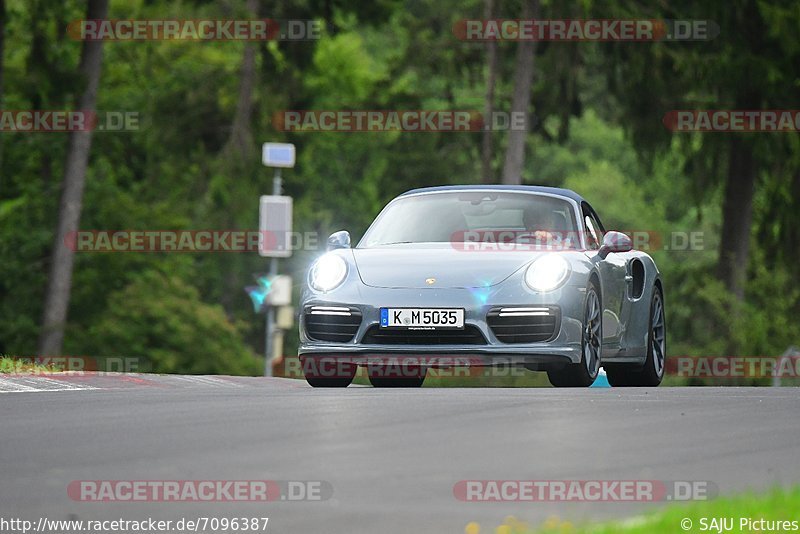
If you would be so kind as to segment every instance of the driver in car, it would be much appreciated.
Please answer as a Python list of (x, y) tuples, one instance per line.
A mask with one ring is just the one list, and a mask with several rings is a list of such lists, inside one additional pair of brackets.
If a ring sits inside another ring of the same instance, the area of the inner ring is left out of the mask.
[(548, 210), (537, 209), (533, 206), (528, 206), (523, 212), (523, 224), (527, 233), (523, 234), (524, 240), (536, 245), (554, 245), (560, 243), (560, 232), (555, 230), (556, 225), (554, 219), (552, 211)]

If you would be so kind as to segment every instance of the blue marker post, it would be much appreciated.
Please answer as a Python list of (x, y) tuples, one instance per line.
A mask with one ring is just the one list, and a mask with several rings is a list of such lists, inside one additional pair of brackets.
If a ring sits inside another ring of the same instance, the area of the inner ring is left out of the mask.
[(607, 376), (605, 370), (601, 368), (595, 381), (590, 387), (595, 388), (609, 388), (611, 387), (608, 381)]

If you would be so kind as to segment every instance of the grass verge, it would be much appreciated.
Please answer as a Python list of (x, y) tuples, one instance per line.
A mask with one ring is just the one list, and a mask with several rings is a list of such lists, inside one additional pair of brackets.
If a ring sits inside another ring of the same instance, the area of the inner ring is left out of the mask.
[(60, 371), (61, 370), (53, 365), (42, 365), (30, 359), (5, 356), (0, 356), (0, 374), (24, 374), (51, 373)]
[(660, 510), (627, 520), (605, 522), (593, 524), (575, 524), (557, 517), (550, 517), (541, 525), (532, 525), (508, 516), (501, 525), (491, 528), (483, 528), (475, 523), (467, 524), (465, 534), (495, 533), (500, 534), (658, 534), (717, 532), (743, 533), (758, 532), (800, 532), (800, 485), (789, 489), (775, 488), (763, 494), (748, 493), (706, 501), (696, 501), (689, 504), (672, 504)]

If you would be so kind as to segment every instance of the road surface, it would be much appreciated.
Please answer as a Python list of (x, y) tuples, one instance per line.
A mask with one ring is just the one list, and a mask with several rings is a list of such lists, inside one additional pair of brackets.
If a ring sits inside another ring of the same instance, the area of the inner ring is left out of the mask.
[[(663, 504), (628, 502), (464, 502), (454, 497), (454, 486), (464, 480), (699, 480), (712, 482), (722, 494), (800, 482), (800, 396), (791, 388), (527, 389), (440, 389), (398, 390), (351, 387), (344, 390), (311, 389), (303, 381), (273, 378), (194, 377), (142, 375), (62, 375), (50, 378), (0, 377), (0, 518), (104, 520), (174, 520), (198, 517), (269, 517), (267, 533), (352, 533), (463, 532), (466, 524), (475, 520), (489, 533), (509, 515), (536, 525), (553, 515), (576, 522), (633, 517)], [(322, 481), (333, 492), (323, 500), (252, 502), (88, 502), (67, 491), (73, 481), (180, 481), (227, 480)]]

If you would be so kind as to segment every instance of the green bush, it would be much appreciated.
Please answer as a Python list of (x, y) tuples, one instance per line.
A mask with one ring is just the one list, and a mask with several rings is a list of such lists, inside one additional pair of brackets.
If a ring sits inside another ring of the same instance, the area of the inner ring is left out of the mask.
[(177, 277), (151, 270), (136, 276), (129, 285), (108, 297), (108, 311), (99, 322), (90, 327), (88, 335), (84, 336), (88, 343), (83, 351), (93, 354), (139, 358), (139, 367), (157, 373), (221, 374), (254, 375), (259, 373), (258, 359), (243, 341), (239, 328), (227, 319), (221, 306), (203, 303), (197, 290)]

